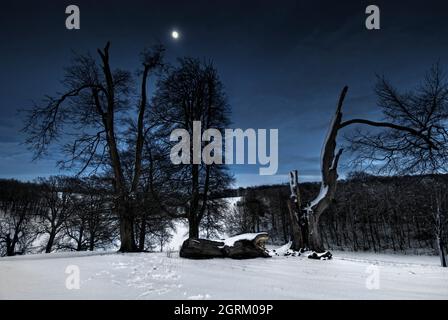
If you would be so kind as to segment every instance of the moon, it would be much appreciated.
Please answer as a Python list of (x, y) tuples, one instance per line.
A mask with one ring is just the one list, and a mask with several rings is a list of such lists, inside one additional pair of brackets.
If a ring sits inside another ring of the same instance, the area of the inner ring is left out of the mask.
[(174, 30), (171, 32), (171, 37), (176, 40), (178, 39), (180, 35), (178, 31)]

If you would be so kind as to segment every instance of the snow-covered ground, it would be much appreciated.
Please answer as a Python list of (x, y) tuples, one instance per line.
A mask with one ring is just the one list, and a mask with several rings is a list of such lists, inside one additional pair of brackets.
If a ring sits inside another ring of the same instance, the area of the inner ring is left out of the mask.
[[(150, 253), (130, 254), (83, 252), (85, 253), (58, 253), (0, 258), (0, 299), (448, 299), (448, 269), (439, 267), (438, 257), (430, 256), (412, 256), (363, 253), (333, 252), (335, 258), (325, 261), (313, 260), (302, 257), (274, 257), (269, 259), (233, 260), (229, 259), (191, 260), (179, 258), (177, 252), (167, 253)], [(69, 277), (72, 282), (75, 268), (79, 268), (80, 289), (66, 289), (66, 282)]]

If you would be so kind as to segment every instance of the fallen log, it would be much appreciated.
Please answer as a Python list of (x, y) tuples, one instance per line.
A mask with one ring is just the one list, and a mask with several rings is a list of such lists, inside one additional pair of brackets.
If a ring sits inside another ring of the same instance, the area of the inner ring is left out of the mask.
[(183, 242), (180, 252), (180, 256), (184, 258), (197, 259), (224, 258), (227, 257), (235, 259), (247, 259), (261, 257), (271, 257), (265, 248), (265, 243), (269, 237), (267, 233), (250, 233), (248, 234), (243, 234), (220, 241), (214, 241), (206, 239), (188, 239)]
[(205, 239), (197, 239), (191, 238), (193, 239), (186, 239), (183, 243), (180, 252), (180, 257), (186, 258), (197, 259), (206, 259), (220, 257), (224, 257), (223, 246), (224, 246), (224, 242), (213, 241)]

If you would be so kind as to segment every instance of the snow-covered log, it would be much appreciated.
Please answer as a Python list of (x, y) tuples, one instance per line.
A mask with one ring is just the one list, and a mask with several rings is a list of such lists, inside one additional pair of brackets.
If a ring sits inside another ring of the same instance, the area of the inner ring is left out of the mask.
[(265, 243), (269, 237), (267, 233), (261, 232), (263, 233), (251, 233), (243, 234), (220, 241), (216, 241), (205, 239), (194, 239), (194, 238), (185, 240), (180, 251), (180, 256), (184, 258), (198, 259), (221, 258), (227, 257), (235, 259), (244, 259), (262, 257), (271, 257), (264, 246)]

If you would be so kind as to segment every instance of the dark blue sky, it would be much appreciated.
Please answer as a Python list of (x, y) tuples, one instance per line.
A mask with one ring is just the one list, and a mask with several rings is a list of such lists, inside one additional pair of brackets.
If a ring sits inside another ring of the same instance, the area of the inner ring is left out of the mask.
[[(319, 176), (319, 158), (321, 145), (341, 88), (348, 84), (349, 91), (345, 106), (345, 118), (360, 116), (375, 119), (379, 116), (373, 93), (375, 74), (384, 75), (399, 87), (406, 89), (416, 86), (433, 63), (440, 61), (443, 67), (448, 68), (448, 6), (445, 1), (251, 1), (169, 1), (9, 1), (3, 2), (0, 14), (0, 97), (0, 178), (16, 178), (26, 180), (41, 176), (60, 173), (54, 166), (60, 155), (56, 150), (47, 158), (32, 163), (32, 156), (22, 144), (23, 136), (19, 131), (23, 123), (16, 110), (31, 106), (31, 101), (38, 101), (45, 94), (53, 94), (58, 90), (64, 67), (69, 63), (72, 50), (79, 52), (92, 51), (103, 46), (107, 40), (111, 40), (111, 58), (114, 66), (135, 70), (141, 49), (159, 40), (167, 46), (168, 61), (185, 55), (214, 60), (225, 86), (232, 109), (233, 128), (279, 128), (279, 169), (277, 177), (258, 176), (258, 166), (231, 166), (239, 185), (286, 182), (288, 170), (298, 169), (302, 180), (317, 180)], [(381, 30), (369, 31), (364, 28), (365, 9), (368, 4), (377, 4), (381, 10)], [(65, 29), (65, 6), (76, 3), (81, 9), (81, 30), (71, 31)], [(169, 37), (172, 28), (178, 29), (182, 37), (176, 42)]]

